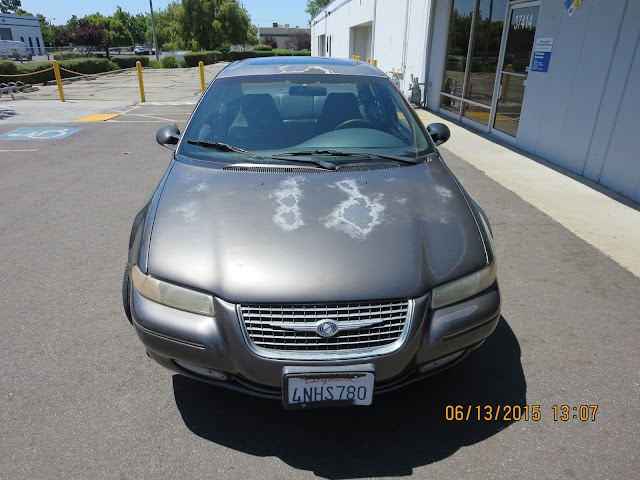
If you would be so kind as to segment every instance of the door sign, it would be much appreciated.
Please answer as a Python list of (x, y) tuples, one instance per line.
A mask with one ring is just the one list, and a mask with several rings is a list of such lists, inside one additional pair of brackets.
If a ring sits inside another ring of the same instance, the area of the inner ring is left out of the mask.
[(538, 38), (535, 42), (531, 67), (530, 71), (535, 72), (547, 72), (548, 70), (550, 60), (553, 44), (553, 38)]

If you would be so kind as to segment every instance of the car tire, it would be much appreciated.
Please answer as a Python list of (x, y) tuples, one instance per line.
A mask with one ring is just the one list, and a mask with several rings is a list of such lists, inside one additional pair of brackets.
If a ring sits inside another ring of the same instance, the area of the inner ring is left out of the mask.
[(127, 317), (130, 323), (132, 323), (132, 318), (130, 306), (130, 268), (128, 264), (125, 269), (122, 284), (122, 298), (124, 310)]

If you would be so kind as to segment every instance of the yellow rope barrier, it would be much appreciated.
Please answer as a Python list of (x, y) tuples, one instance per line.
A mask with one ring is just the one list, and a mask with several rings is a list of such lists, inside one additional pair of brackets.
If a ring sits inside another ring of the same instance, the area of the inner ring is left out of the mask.
[(0, 78), (9, 77), (22, 77), (27, 76), (34, 75), (52, 70), (53, 70), (53, 66), (51, 67), (43, 70), (35, 71), (37, 72), (26, 73), (14, 75), (15, 74), (2, 74), (1, 73)]
[(125, 71), (114, 73), (107, 72), (96, 74), (88, 74), (77, 72), (61, 67), (60, 66), (60, 70), (80, 76), (93, 77), (108, 77), (106, 76), (112, 77), (129, 74), (135, 72), (135, 68), (126, 69)]

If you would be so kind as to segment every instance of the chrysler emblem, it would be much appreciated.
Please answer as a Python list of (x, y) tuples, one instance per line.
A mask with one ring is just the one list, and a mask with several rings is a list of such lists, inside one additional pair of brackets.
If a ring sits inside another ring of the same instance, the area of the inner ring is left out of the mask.
[(321, 336), (327, 338), (334, 336), (338, 331), (338, 326), (335, 321), (330, 319), (326, 319), (321, 321), (316, 328), (316, 332)]

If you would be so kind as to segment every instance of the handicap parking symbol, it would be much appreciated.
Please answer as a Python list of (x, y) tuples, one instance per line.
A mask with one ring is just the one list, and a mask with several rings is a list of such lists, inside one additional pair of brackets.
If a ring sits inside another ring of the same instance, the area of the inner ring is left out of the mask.
[(44, 140), (63, 139), (83, 129), (82, 128), (58, 127), (52, 126), (54, 127), (25, 127), (17, 129), (2, 135), (0, 135), (0, 140)]

